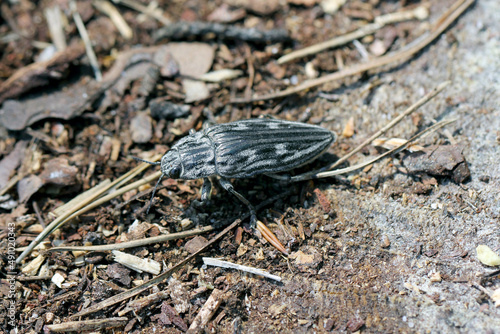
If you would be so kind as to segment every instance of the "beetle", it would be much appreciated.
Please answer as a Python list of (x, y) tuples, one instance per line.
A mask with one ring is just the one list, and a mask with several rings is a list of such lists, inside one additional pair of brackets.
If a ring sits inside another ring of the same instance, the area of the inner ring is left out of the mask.
[(258, 221), (254, 207), (246, 198), (236, 191), (228, 179), (247, 178), (262, 174), (279, 179), (292, 180), (292, 177), (276, 174), (291, 170), (311, 162), (327, 150), (336, 139), (335, 133), (319, 126), (285, 120), (259, 118), (214, 125), (199, 132), (192, 132), (187, 136), (181, 139), (161, 158), (161, 162), (151, 162), (138, 158), (134, 159), (155, 165), (160, 165), (162, 174), (156, 184), (151, 198), (150, 205), (157, 187), (164, 176), (175, 179), (204, 179), (201, 191), (201, 202), (195, 201), (196, 205), (206, 202), (210, 196), (212, 188), (212, 184), (209, 177), (218, 176), (219, 183), (226, 190), (235, 196), (249, 208), (252, 227)]

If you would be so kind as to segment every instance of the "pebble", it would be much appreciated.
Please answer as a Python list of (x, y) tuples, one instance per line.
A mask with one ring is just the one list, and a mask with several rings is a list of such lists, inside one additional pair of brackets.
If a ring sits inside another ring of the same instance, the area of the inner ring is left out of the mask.
[(153, 135), (151, 120), (150, 116), (144, 113), (138, 113), (131, 121), (130, 126), (131, 138), (134, 143), (146, 143), (150, 141)]

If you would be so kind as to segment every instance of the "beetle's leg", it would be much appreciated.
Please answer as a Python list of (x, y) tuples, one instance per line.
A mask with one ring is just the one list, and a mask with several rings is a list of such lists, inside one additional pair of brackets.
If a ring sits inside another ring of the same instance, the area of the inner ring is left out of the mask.
[(210, 199), (212, 191), (212, 184), (209, 178), (204, 178), (204, 181), (201, 190), (201, 197), (200, 201), (196, 200), (191, 203), (196, 207), (201, 207), (209, 201)]
[(283, 181), (290, 183), (295, 182), (307, 180), (316, 179), (316, 174), (322, 170), (317, 170), (315, 171), (309, 172), (293, 176), (286, 174), (281, 174), (283, 175), (278, 174), (266, 173), (265, 175), (269, 177)]
[(287, 174), (281, 174), (267, 173), (263, 175), (265, 175), (269, 177), (283, 181), (289, 182), (294, 178), (291, 175)]
[(252, 227), (255, 227), (257, 222), (257, 217), (255, 209), (251, 203), (244, 197), (239, 193), (235, 191), (233, 186), (227, 179), (221, 178), (219, 180), (220, 185), (227, 191), (234, 195), (235, 196), (242, 202), (247, 206), (250, 212), (250, 222)]

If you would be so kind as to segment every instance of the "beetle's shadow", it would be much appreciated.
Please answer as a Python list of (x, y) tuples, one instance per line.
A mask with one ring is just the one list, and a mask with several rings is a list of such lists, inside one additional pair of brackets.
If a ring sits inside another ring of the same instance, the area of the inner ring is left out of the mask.
[[(272, 208), (279, 211), (283, 211), (300, 203), (300, 194), (305, 182), (291, 182), (281, 181), (262, 174), (252, 178), (232, 179), (231, 182), (235, 190), (247, 198), (254, 207), (259, 205), (269, 199), (281, 194), (292, 187), (296, 189), (292, 194), (277, 200), (265, 207)], [(237, 198), (222, 188), (217, 182), (213, 182), (213, 188), (214, 192), (210, 201), (201, 207), (190, 205), (185, 211), (186, 216), (193, 219), (198, 213), (207, 216), (205, 223), (215, 225), (222, 221), (232, 221), (230, 217), (241, 217), (249, 212), (248, 208)], [(325, 153), (314, 161), (302, 167), (293, 170), (287, 174), (293, 176), (316, 171), (338, 160), (336, 155), (329, 153)], [(338, 179), (335, 177), (328, 180), (317, 179), (318, 184), (325, 183), (332, 183), (331, 179)], [(223, 226), (228, 223), (222, 223)]]

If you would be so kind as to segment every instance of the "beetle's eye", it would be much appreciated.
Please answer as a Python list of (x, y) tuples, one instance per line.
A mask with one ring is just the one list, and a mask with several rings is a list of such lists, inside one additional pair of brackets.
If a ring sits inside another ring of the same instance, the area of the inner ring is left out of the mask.
[(181, 166), (179, 165), (177, 165), (170, 170), (169, 177), (175, 179), (179, 178), (181, 173)]

